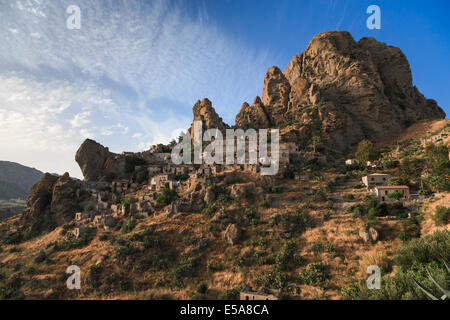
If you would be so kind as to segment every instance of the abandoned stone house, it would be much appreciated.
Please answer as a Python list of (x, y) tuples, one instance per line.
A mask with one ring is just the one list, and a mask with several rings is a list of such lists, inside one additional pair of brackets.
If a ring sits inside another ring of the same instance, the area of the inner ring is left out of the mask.
[(72, 231), (72, 235), (77, 239), (82, 236), (89, 231), (89, 227), (85, 226), (80, 226), (73, 229), (75, 230)]
[(206, 165), (201, 165), (199, 169), (198, 167), (197, 173), (201, 176), (204, 176), (209, 177), (214, 174), (216, 174), (222, 171), (222, 169), (221, 165), (217, 164), (209, 165), (204, 164)]
[(161, 166), (155, 165), (149, 165), (151, 166), (147, 166), (147, 169), (149, 177), (154, 176), (156, 174), (158, 174), (162, 172), (162, 170)]
[(75, 220), (78, 221), (90, 220), (93, 215), (93, 213), (91, 212), (79, 212), (75, 213)]
[(398, 192), (398, 193), (402, 193), (403, 195), (402, 199), (406, 200), (410, 198), (410, 191), (408, 186), (377, 186), (370, 190), (372, 195), (377, 197), (380, 202), (385, 202), (390, 200), (391, 199), (387, 196), (391, 193)]
[(173, 189), (177, 187), (177, 183), (174, 179), (174, 175), (169, 173), (167, 174), (160, 174), (155, 176), (151, 178), (150, 185), (150, 189), (154, 191), (159, 191), (164, 188), (166, 188)]
[(447, 144), (445, 143), (450, 143), (450, 133), (448, 132), (441, 132), (441, 133), (434, 135), (428, 138), (422, 140), (422, 146), (425, 147), (426, 147), (427, 144), (431, 143), (435, 144), (442, 143)]
[(240, 300), (280, 300), (281, 298), (281, 290), (279, 289), (269, 289), (263, 288), (257, 291), (254, 291), (251, 287), (247, 286), (240, 292)]
[(155, 152), (157, 153), (153, 153), (153, 155), (156, 159), (157, 160), (166, 162), (166, 161), (170, 160), (171, 156), (171, 153), (161, 153)]
[(371, 186), (378, 185), (387, 185), (390, 178), (390, 175), (381, 173), (374, 173), (366, 176), (362, 177), (362, 181), (364, 185), (368, 188)]
[(122, 180), (118, 181), (115, 181), (111, 183), (111, 191), (115, 193), (122, 193), (128, 190), (130, 186), (130, 182), (127, 180)]

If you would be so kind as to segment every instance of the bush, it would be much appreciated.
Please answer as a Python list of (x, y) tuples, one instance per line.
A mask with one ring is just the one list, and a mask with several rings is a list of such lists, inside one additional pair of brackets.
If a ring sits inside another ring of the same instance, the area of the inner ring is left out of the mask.
[(196, 289), (197, 293), (201, 294), (205, 294), (208, 288), (207, 282), (203, 281), (198, 284)]
[(284, 189), (280, 186), (276, 186), (272, 184), (268, 184), (270, 185), (263, 186), (264, 190), (269, 193), (281, 193), (283, 190)]
[(388, 198), (393, 199), (399, 200), (400, 199), (404, 197), (404, 194), (400, 192), (392, 192), (387, 195)]
[(298, 280), (300, 284), (317, 285), (323, 285), (325, 281), (329, 278), (329, 274), (326, 267), (323, 262), (318, 262), (320, 263), (315, 263), (311, 264), (308, 266), (308, 270), (301, 270), (299, 271)]
[(235, 300), (239, 299), (240, 291), (241, 291), (241, 287), (237, 287), (230, 290), (226, 291), (219, 295), (219, 299), (222, 300)]
[(121, 227), (121, 233), (124, 234), (131, 232), (135, 227), (137, 223), (135, 219), (134, 218), (130, 218), (129, 220), (124, 222)]
[(355, 198), (353, 194), (350, 193), (345, 195), (345, 199), (350, 200), (354, 200)]
[(167, 188), (163, 188), (165, 189), (162, 189), (161, 193), (156, 199), (156, 203), (159, 205), (167, 205), (171, 203), (178, 198), (178, 194), (177, 194), (176, 190)]
[(314, 226), (314, 223), (311, 217), (306, 213), (302, 212), (298, 210), (296, 212), (287, 214), (280, 215), (276, 215), (274, 223), (282, 227), (283, 231), (293, 233), (303, 233), (306, 229)]
[(436, 232), (423, 238), (412, 239), (404, 244), (398, 250), (394, 261), (398, 268), (394, 276), (387, 275), (381, 280), (381, 290), (370, 290), (363, 286), (356, 288), (349, 288), (346, 292), (350, 294), (352, 299), (396, 300), (408, 300), (429, 299), (414, 282), (414, 280), (418, 281), (437, 295), (442, 295), (428, 276), (429, 271), (437, 281), (444, 284), (444, 286), (449, 287), (450, 283), (447, 270), (441, 261), (449, 261), (450, 257), (450, 232), (445, 230)]
[(402, 231), (399, 233), (398, 238), (404, 242), (406, 242), (414, 238), (416, 238), (420, 237), (420, 228), (419, 221), (415, 218), (413, 217), (406, 220), (402, 221)]
[(183, 173), (184, 174), (179, 174), (175, 176), (175, 180), (180, 181), (184, 181), (188, 179), (189, 179), (189, 174)]
[(441, 206), (437, 206), (435, 211), (435, 215), (433, 217), (434, 220), (437, 227), (438, 226), (445, 225), (449, 223), (450, 215), (450, 208)]

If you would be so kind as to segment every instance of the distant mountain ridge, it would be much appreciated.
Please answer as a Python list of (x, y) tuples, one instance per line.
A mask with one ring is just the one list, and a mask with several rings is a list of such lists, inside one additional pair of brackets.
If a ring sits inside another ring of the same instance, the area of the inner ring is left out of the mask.
[(27, 196), (31, 187), (42, 177), (43, 173), (37, 169), (28, 167), (14, 162), (4, 161), (0, 161), (0, 200), (5, 200), (18, 198), (22, 199), (26, 199)]

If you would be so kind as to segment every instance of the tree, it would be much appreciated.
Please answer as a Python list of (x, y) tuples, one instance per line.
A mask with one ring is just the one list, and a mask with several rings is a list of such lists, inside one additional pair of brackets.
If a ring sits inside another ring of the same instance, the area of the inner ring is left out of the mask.
[(368, 140), (362, 140), (358, 145), (357, 150), (355, 154), (356, 158), (361, 161), (360, 162), (365, 164), (367, 161), (374, 160), (377, 158), (377, 154), (374, 146), (372, 142)]
[(312, 137), (313, 149), (314, 153), (316, 153), (316, 150), (320, 145), (322, 141), (320, 136), (314, 136)]

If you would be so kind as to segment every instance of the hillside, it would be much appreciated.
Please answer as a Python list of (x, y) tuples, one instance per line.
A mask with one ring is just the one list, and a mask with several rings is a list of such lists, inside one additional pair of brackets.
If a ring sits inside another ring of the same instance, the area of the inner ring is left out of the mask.
[[(271, 289), (277, 299), (427, 299), (414, 280), (419, 281), (436, 294), (440, 293), (426, 274), (427, 269), (442, 283), (448, 286), (450, 280), (442, 261), (450, 261), (450, 170), (449, 147), (450, 127), (436, 101), (425, 99), (413, 85), (408, 62), (400, 50), (365, 37), (356, 43), (348, 32), (327, 32), (314, 37), (304, 52), (295, 56), (283, 74), (277, 67), (270, 68), (265, 78), (262, 98), (256, 97), (252, 106), (244, 104), (236, 119), (236, 128), (279, 128), (282, 134), (280, 167), (276, 175), (262, 175), (261, 171), (266, 165), (261, 159), (255, 164), (173, 164), (169, 152), (173, 144), (151, 146), (149, 150), (137, 153), (113, 153), (106, 147), (90, 139), (84, 141), (74, 156), (84, 176), (84, 181), (72, 178), (67, 173), (61, 176), (45, 173), (30, 191), (23, 214), (0, 222), (0, 299), (239, 299), (240, 293), (256, 294), (249, 289)], [(210, 100), (204, 98), (193, 106), (193, 120), (202, 121), (203, 129), (216, 128), (223, 131), (229, 128), (215, 111)], [(81, 290), (68, 290), (66, 268), (76, 264), (82, 271)], [(377, 265), (383, 278), (380, 290), (369, 290), (366, 285), (367, 267)], [(347, 164), (347, 155), (359, 158)]]
[(42, 177), (43, 173), (36, 169), (27, 167), (17, 163), (6, 161), (0, 161), (0, 200), (5, 200), (19, 198), (25, 200), (31, 187)]

